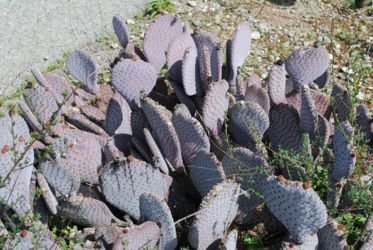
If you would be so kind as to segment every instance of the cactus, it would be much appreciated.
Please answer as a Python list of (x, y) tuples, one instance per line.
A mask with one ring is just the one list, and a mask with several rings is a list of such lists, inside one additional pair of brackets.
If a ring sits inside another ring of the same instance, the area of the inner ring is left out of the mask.
[(107, 244), (112, 244), (119, 238), (121, 238), (126, 230), (126, 228), (123, 228), (118, 226), (114, 224), (111, 224), (107, 226), (96, 226), (95, 229), (94, 238), (97, 240), (101, 240), (105, 242)]
[(74, 196), (76, 195), (80, 185), (80, 177), (78, 172), (73, 168), (67, 168), (62, 165), (52, 161), (45, 161), (40, 164), (40, 168), (43, 175), (49, 184), (63, 196)]
[(197, 85), (196, 80), (199, 76), (197, 74), (196, 70), (197, 70), (196, 66), (197, 62), (197, 50), (192, 48), (188, 48), (185, 50), (183, 58), (181, 67), (182, 77), (182, 82), (184, 90), (186, 95), (191, 96), (197, 94)]
[(248, 102), (240, 101), (233, 106), (229, 110), (229, 128), (232, 135), (235, 141), (241, 145), (249, 146), (250, 147), (254, 146), (261, 141), (264, 133), (269, 127), (269, 119), (267, 114), (259, 104), (252, 102)]
[(242, 66), (246, 58), (249, 53), (251, 46), (251, 31), (250, 26), (246, 23), (239, 23), (235, 31), (233, 39), (231, 40), (231, 44), (227, 53), (229, 53), (229, 56), (226, 56), (230, 59), (229, 62), (229, 66), (230, 70), (229, 81), (228, 81), (230, 85), (236, 85), (236, 81), (238, 68)]
[(348, 119), (348, 118), (350, 114), (351, 101), (351, 97), (348, 91), (345, 87), (338, 83), (333, 85), (332, 94), (331, 92), (332, 102), (332, 106), (334, 110), (337, 114), (338, 122), (342, 122)]
[(368, 142), (372, 142), (373, 140), (373, 119), (369, 117), (369, 110), (367, 106), (363, 104), (361, 104), (356, 107), (357, 119), (357, 123), (360, 128), (360, 129), (364, 134), (365, 138)]
[[(134, 159), (130, 161), (122, 163), (113, 163), (104, 170), (100, 178), (100, 184), (103, 194), (108, 202), (119, 209), (127, 213), (138, 220), (140, 217), (139, 199), (141, 194), (145, 192), (152, 192), (159, 197), (163, 199), (167, 197), (169, 187), (159, 170), (144, 162), (139, 160)], [(119, 197), (118, 194), (122, 194)]]
[(61, 201), (57, 208), (59, 214), (71, 220), (80, 225), (85, 226), (107, 226), (113, 223), (117, 223), (119, 225), (127, 225), (122, 221), (121, 221), (113, 215), (108, 207), (102, 201), (98, 200), (78, 194), (77, 196), (71, 196), (67, 201), (61, 200)]
[(270, 106), (270, 99), (268, 95), (266, 90), (260, 86), (254, 85), (250, 85), (252, 86), (247, 87), (246, 93), (244, 98), (246, 102), (254, 102), (260, 105), (267, 114), (269, 114)]
[(82, 82), (84, 86), (90, 93), (95, 94), (99, 93), (100, 89), (97, 83), (98, 79), (99, 67), (95, 59), (91, 55), (84, 51), (80, 50), (76, 50), (71, 52), (66, 60), (66, 65), (68, 69), (70, 74), (81, 82)]
[[(47, 73), (42, 75), (47, 83), (48, 83), (48, 87), (52, 92), (54, 96), (57, 103), (62, 104), (65, 100), (65, 105), (67, 106), (72, 104), (73, 98), (73, 93), (72, 89), (66, 80), (62, 77), (56, 74), (52, 73)], [(39, 84), (41, 83), (38, 80)], [(68, 98), (68, 100), (65, 99)]]
[(110, 100), (107, 109), (106, 113), (105, 126), (106, 131), (111, 135), (116, 134), (127, 134), (132, 135), (132, 130), (130, 122), (131, 116), (131, 110), (126, 100), (116, 93)]
[(244, 224), (250, 222), (254, 216), (255, 208), (264, 201), (257, 195), (262, 193), (262, 184), (266, 178), (266, 174), (273, 172), (268, 167), (268, 165), (260, 155), (254, 153), (246, 148), (238, 147), (233, 149), (231, 153), (225, 156), (222, 161), (223, 168), (227, 178), (232, 179), (241, 184), (241, 188), (251, 194), (239, 196), (239, 205), (238, 214), (236, 219), (239, 223)]
[[(194, 51), (191, 53), (197, 53), (197, 49), (193, 39), (190, 34), (184, 33), (173, 39), (169, 46), (166, 54), (169, 77), (179, 82), (182, 82), (182, 64), (185, 52), (188, 51)], [(195, 74), (195, 70), (194, 72), (191, 72), (191, 74)]]
[(270, 111), (270, 116), (269, 114), (270, 121), (270, 125), (267, 132), (270, 141), (273, 149), (278, 150), (281, 148), (287, 150), (293, 150), (297, 152), (301, 152), (302, 140), (301, 131), (299, 127), (299, 116), (297, 112), (294, 108), (289, 105), (285, 104), (281, 104), (276, 107), (273, 107)]
[(181, 153), (180, 143), (175, 129), (171, 122), (172, 114), (171, 112), (161, 105), (149, 98), (143, 98), (143, 109), (148, 121), (149, 121), (151, 127), (155, 133), (157, 139), (165, 156), (171, 163), (176, 169), (183, 169), (183, 163)]
[(213, 186), (224, 181), (225, 177), (224, 171), (221, 164), (217, 159), (214, 154), (201, 150), (195, 156), (191, 163), (188, 167), (192, 181), (201, 196), (201, 197), (205, 197), (209, 192)]
[(46, 125), (50, 121), (52, 117), (59, 121), (60, 116), (56, 113), (59, 109), (56, 101), (52, 92), (48, 88), (37, 85), (35, 88), (31, 88), (26, 90), (24, 97), (25, 101), (32, 112), (41, 125)]
[(124, 59), (116, 64), (112, 71), (112, 83), (114, 87), (127, 101), (131, 108), (140, 107), (140, 99), (142, 92), (146, 95), (149, 94), (154, 87), (156, 83), (157, 74), (153, 66), (146, 62), (139, 60), (135, 61), (131, 59)]
[(114, 243), (113, 248), (114, 249), (116, 244), (122, 245), (123, 241), (125, 244), (125, 249), (131, 250), (135, 250), (143, 248), (149, 248), (156, 247), (157, 243), (160, 238), (160, 229), (156, 223), (148, 221), (136, 226), (126, 228), (126, 233), (118, 238)]
[(17, 114), (5, 115), (0, 118), (0, 175), (1, 179), (0, 196), (1, 203), (10, 206), (18, 215), (23, 216), (31, 209), (30, 204), (30, 194), (29, 190), (34, 160), (34, 154), (32, 149), (29, 145), (32, 141), (29, 130), (26, 123), (21, 116)]
[(32, 232), (25, 229), (15, 235), (15, 238), (9, 238), (3, 243), (2, 249), (14, 249), (18, 250), (25, 249), (40, 249), (59, 250), (62, 248), (57, 241), (53, 238), (52, 234), (48, 229), (43, 226), (45, 225), (36, 224), (38, 225), (34, 226), (37, 231), (37, 233)]
[(301, 87), (301, 100), (300, 119), (299, 126), (302, 131), (311, 134), (313, 134), (316, 129), (318, 115), (314, 104), (311, 96), (309, 86), (306, 85)]
[(119, 41), (119, 42), (125, 50), (129, 42), (129, 39), (130, 35), (126, 24), (125, 23), (124, 19), (120, 16), (114, 16), (112, 20), (112, 23), (114, 31)]
[(97, 124), (102, 125), (105, 120), (105, 114), (98, 108), (94, 106), (90, 105), (84, 105), (79, 107), (81, 113), (89, 119)]
[(64, 114), (66, 121), (80, 129), (91, 132), (98, 135), (106, 135), (106, 132), (98, 125), (91, 121), (78, 110), (79, 109), (72, 108), (68, 112)]
[(183, 25), (177, 17), (170, 15), (159, 15), (148, 27), (145, 33), (144, 40), (144, 52), (147, 59), (153, 66), (157, 73), (162, 69), (166, 62), (166, 52), (169, 46), (173, 39), (183, 33)]
[(238, 231), (236, 230), (232, 230), (227, 236), (224, 242), (223, 250), (235, 250), (236, 248), (238, 236)]
[(332, 173), (333, 178), (337, 181), (339, 181), (344, 178), (351, 174), (355, 167), (356, 160), (356, 156), (352, 145), (354, 137), (354, 131), (352, 127), (347, 120), (340, 125), (340, 127), (336, 127), (334, 134), (333, 141), (333, 152), (335, 156), (334, 167)]
[(287, 181), (283, 176), (271, 176), (267, 178), (267, 182), (263, 186), (263, 193), (266, 204), (270, 210), (281, 222), (287, 229), (292, 239), (297, 243), (303, 243), (312, 234), (326, 224), (327, 220), (327, 209), (314, 190), (305, 184), (298, 182)]
[(213, 136), (216, 136), (220, 134), (223, 125), (225, 112), (228, 108), (228, 96), (227, 98), (228, 82), (224, 81), (214, 83), (210, 85), (206, 93), (202, 107), (202, 119), (203, 123)]
[(165, 201), (163, 201), (155, 195), (151, 193), (143, 193), (140, 197), (140, 205), (141, 217), (146, 219), (152, 221), (156, 222), (160, 227), (161, 236), (159, 242), (159, 249), (172, 250), (176, 249), (177, 243), (176, 230), (172, 216), (171, 212)]
[(195, 156), (199, 151), (203, 151), (210, 152), (210, 143), (208, 138), (200, 122), (191, 116), (186, 106), (182, 104), (176, 107), (174, 113), (172, 117), (172, 123), (173, 123), (179, 138), (181, 147), (181, 151), (183, 159), (186, 164), (190, 164)]
[(326, 225), (320, 229), (317, 233), (317, 235), (319, 239), (319, 248), (317, 249), (324, 250), (342, 250), (346, 249), (347, 245), (345, 234), (340, 228), (339, 230), (338, 223), (333, 219), (328, 217), (328, 221)]
[(325, 87), (327, 84), (329, 80), (329, 74), (327, 70), (323, 73), (323, 74), (316, 79), (315, 78), (314, 82), (320, 89)]
[(285, 66), (283, 61), (278, 61), (273, 67), (270, 72), (269, 74), (268, 89), (269, 96), (273, 104), (278, 105), (282, 103), (282, 104), (286, 104), (287, 102), (285, 95), (286, 81), (286, 73)]
[[(181, 103), (185, 104), (188, 108), (190, 113), (194, 116), (196, 112), (196, 106), (193, 101), (193, 99), (185, 94), (182, 88), (178, 83), (171, 81), (170, 84), (173, 89), (175, 93), (175, 94)], [(195, 83), (194, 81), (193, 83)], [(184, 82), (183, 83), (184, 85)], [(184, 86), (185, 88), (185, 85)]]
[(314, 46), (306, 50), (300, 49), (296, 49), (287, 59), (285, 63), (286, 70), (294, 82), (297, 86), (309, 84), (319, 77), (327, 70), (329, 59), (329, 54), (327, 50), (316, 42)]
[[(329, 96), (326, 95), (318, 91), (310, 89), (311, 99), (312, 97), (313, 102), (318, 113), (329, 119), (331, 112), (330, 100)], [(288, 104), (292, 106), (299, 112), (300, 112), (301, 108), (301, 94), (296, 91), (295, 91), (286, 96)]]
[[(214, 34), (206, 32), (201, 32), (193, 36), (194, 41), (196, 45), (198, 53), (197, 59), (198, 63), (198, 68), (197, 72), (199, 73), (197, 79), (197, 94), (201, 94), (199, 88), (204, 87), (203, 91), (207, 89), (208, 84), (203, 78), (204, 72), (209, 71), (211, 72), (211, 81), (215, 82), (220, 81), (222, 77), (221, 62), (221, 54), (218, 43), (218, 40)], [(209, 69), (205, 69), (203, 54), (204, 47), (207, 53), (206, 56), (209, 58), (208, 63)], [(198, 85), (199, 83), (201, 86)]]
[(148, 129), (145, 128), (144, 130), (144, 134), (146, 142), (152, 154), (154, 163), (155, 162), (157, 162), (156, 166), (158, 166), (163, 173), (168, 174), (169, 174), (169, 171), (167, 162), (153, 137), (151, 133)]
[(67, 129), (62, 136), (55, 138), (52, 142), (52, 150), (53, 148), (52, 156), (56, 161), (57, 164), (72, 171), (72, 173), (77, 173), (83, 182), (88, 182), (94, 184), (98, 183), (98, 169), (102, 164), (101, 142), (92, 134), (75, 129)]
[(42, 174), (41, 173), (37, 173), (37, 182), (39, 186), (42, 190), (43, 191), (42, 195), (45, 202), (50, 212), (55, 215), (56, 213), (57, 215), (57, 207), (58, 203), (49, 186), (46, 180)]
[(216, 240), (224, 238), (228, 228), (233, 221), (236, 215), (238, 207), (237, 200), (240, 192), (240, 188), (238, 184), (227, 182), (222, 182), (214, 187), (203, 200), (201, 204), (198, 212), (189, 232), (188, 239), (191, 246), (196, 249), (206, 249), (212, 245)]
[(283, 241), (280, 249), (283, 250), (318, 250), (318, 242), (319, 244), (318, 235), (315, 233), (311, 235), (301, 244), (294, 244), (294, 242), (288, 241)]

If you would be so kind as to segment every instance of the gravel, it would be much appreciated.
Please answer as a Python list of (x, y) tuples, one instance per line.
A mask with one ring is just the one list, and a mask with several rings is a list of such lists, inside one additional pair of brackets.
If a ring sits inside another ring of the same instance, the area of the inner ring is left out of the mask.
[(132, 1), (128, 0), (119, 1), (115, 0), (82, 0), (78, 1), (64, 0), (55, 1), (45, 0), (39, 0), (36, 5), (34, 1), (24, 0), (16, 0), (12, 1), (4, 0), (0, 0), (0, 35), (1, 39), (0, 54), (0, 94), (11, 93), (29, 73), (30, 67), (34, 66), (43, 68), (52, 63), (63, 55), (66, 51), (81, 47), (89, 41), (95, 40), (98, 35), (112, 33), (111, 20), (112, 16), (119, 14), (125, 17), (129, 17), (143, 9), (147, 0)]

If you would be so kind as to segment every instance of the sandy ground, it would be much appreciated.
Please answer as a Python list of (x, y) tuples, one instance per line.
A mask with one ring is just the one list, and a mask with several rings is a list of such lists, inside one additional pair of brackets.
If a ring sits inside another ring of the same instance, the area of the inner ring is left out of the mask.
[(111, 20), (113, 15), (119, 14), (125, 17), (129, 17), (143, 9), (147, 0), (81, 0), (77, 1), (65, 0), (0, 0), (0, 94), (8, 93), (15, 89), (20, 83), (30, 72), (30, 67), (34, 66), (42, 68), (51, 63), (62, 56), (64, 52), (77, 48), (94, 39), (99, 35), (107, 33), (112, 33)]

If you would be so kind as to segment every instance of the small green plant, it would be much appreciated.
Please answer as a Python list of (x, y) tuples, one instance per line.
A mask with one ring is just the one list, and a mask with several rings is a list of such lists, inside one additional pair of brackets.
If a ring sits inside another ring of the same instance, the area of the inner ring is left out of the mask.
[(171, 13), (175, 11), (175, 6), (171, 0), (152, 0), (147, 7), (145, 13), (145, 15), (150, 17), (152, 18), (159, 14), (167, 12), (167, 13)]
[(258, 249), (263, 248), (263, 244), (261, 239), (260, 236), (256, 235), (246, 234), (243, 238), (244, 243), (249, 250), (254, 249)]
[(364, 235), (364, 231), (363, 228), (365, 223), (367, 219), (367, 217), (361, 214), (346, 213), (337, 218), (337, 221), (341, 224), (345, 225), (345, 230), (346, 230), (348, 234), (347, 241), (349, 245), (355, 245), (356, 242)]

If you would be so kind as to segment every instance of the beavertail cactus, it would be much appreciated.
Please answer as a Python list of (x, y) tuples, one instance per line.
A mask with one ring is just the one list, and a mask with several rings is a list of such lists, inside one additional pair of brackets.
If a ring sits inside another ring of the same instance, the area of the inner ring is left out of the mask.
[(302, 146), (302, 136), (301, 131), (299, 125), (299, 117), (298, 113), (292, 106), (285, 104), (281, 104), (276, 107), (273, 107), (270, 111), (270, 116), (269, 114), (270, 121), (270, 125), (267, 132), (270, 141), (272, 146), (275, 150), (283, 149), (288, 150), (293, 150), (300, 153)]
[[(168, 72), (170, 77), (175, 80), (179, 82), (181, 82), (183, 78), (181, 77), (183, 76), (182, 71), (182, 62), (186, 51), (195, 51), (191, 53), (196, 53), (197, 48), (191, 35), (186, 33), (183, 33), (173, 39), (169, 46), (166, 54), (167, 60), (167, 65), (169, 70)], [(195, 69), (194, 67), (194, 72), (191, 72), (192, 75), (195, 74)]]
[(229, 50), (227, 51), (230, 65), (229, 66), (230, 69), (229, 82), (230, 85), (235, 85), (236, 83), (237, 74), (238, 68), (242, 66), (245, 60), (249, 53), (251, 46), (251, 31), (250, 26), (246, 23), (240, 23), (237, 27), (234, 34)]
[(257, 194), (262, 194), (262, 183), (264, 182), (267, 175), (272, 172), (268, 167), (268, 165), (262, 157), (246, 148), (240, 147), (235, 148), (223, 158), (222, 163), (227, 178), (232, 179), (241, 184), (241, 189), (251, 194), (241, 195), (239, 198), (239, 205), (238, 214), (236, 218), (236, 221), (242, 224), (251, 223), (254, 215), (255, 209), (263, 200)]
[(334, 110), (337, 114), (338, 122), (342, 122), (348, 119), (348, 118), (350, 114), (351, 101), (352, 103), (351, 97), (348, 91), (345, 87), (340, 84), (336, 83), (338, 84), (333, 85), (332, 94), (331, 92), (332, 102), (332, 106)]
[(159, 167), (162, 172), (166, 174), (169, 174), (169, 168), (168, 164), (156, 142), (153, 137), (150, 131), (146, 128), (144, 128), (144, 133), (145, 139), (149, 149), (150, 149), (152, 156), (152, 161), (156, 162), (155, 166)]
[[(31, 88), (26, 90), (24, 94), (24, 98), (26, 103), (38, 121), (43, 126), (47, 125), (54, 117), (58, 122), (60, 117), (59, 112), (59, 108), (54, 96), (51, 90), (50, 91), (47, 87), (43, 87), (38, 84), (35, 88)], [(27, 115), (29, 114), (24, 114)]]
[(318, 250), (318, 242), (319, 244), (318, 235), (315, 233), (306, 238), (308, 239), (306, 239), (302, 244), (295, 244), (294, 242), (290, 241), (283, 241), (280, 249), (283, 250)]
[(67, 168), (60, 164), (56, 162), (52, 161), (45, 161), (40, 164), (40, 168), (43, 175), (49, 184), (57, 191), (64, 196), (74, 196), (76, 195), (80, 185), (80, 177), (78, 172), (73, 168)]
[(140, 203), (141, 217), (147, 220), (153, 221), (160, 225), (160, 229), (161, 235), (159, 243), (159, 249), (172, 250), (176, 249), (177, 243), (176, 230), (172, 216), (171, 212), (166, 202), (155, 195), (151, 193), (143, 193), (140, 197)]
[(319, 250), (344, 250), (348, 246), (347, 243), (344, 231), (340, 229), (338, 224), (334, 219), (330, 218), (329, 217), (327, 224), (323, 227), (317, 232), (317, 235), (319, 239)]
[(196, 79), (200, 76), (196, 74), (197, 55), (197, 50), (192, 47), (191, 48), (187, 48), (184, 53), (184, 55), (181, 67), (182, 77), (182, 82), (184, 90), (186, 95), (191, 96), (197, 94), (197, 88)]
[(223, 250), (235, 250), (236, 248), (238, 237), (238, 231), (236, 230), (232, 230), (227, 236), (224, 242)]
[(247, 102), (241, 101), (236, 103), (233, 107), (229, 109), (229, 125), (230, 132), (236, 142), (242, 145), (253, 147), (262, 140), (263, 135), (270, 125), (268, 115), (259, 104), (252, 102)]
[(300, 49), (295, 50), (287, 59), (285, 63), (286, 70), (296, 85), (304, 85), (312, 83), (316, 79), (322, 75), (327, 69), (329, 60), (329, 54), (327, 50), (316, 42), (314, 46), (306, 50)]
[(56, 162), (58, 164), (78, 174), (83, 182), (87, 182), (95, 184), (98, 183), (98, 169), (102, 164), (102, 155), (100, 141), (92, 134), (76, 129), (66, 129), (62, 136), (55, 138), (52, 143), (53, 152), (52, 155)]
[(186, 106), (180, 103), (175, 109), (174, 113), (172, 117), (172, 121), (177, 132), (181, 147), (181, 151), (183, 159), (186, 164), (190, 164), (195, 156), (199, 151), (203, 151), (210, 152), (210, 144), (209, 139), (206, 134), (202, 126), (199, 121), (191, 116)]
[(113, 215), (108, 207), (102, 201), (94, 199), (89, 197), (85, 197), (80, 194), (76, 196), (70, 197), (67, 201), (61, 200), (61, 201), (58, 207), (58, 214), (70, 219), (76, 223), (83, 226), (107, 226), (113, 223), (116, 223), (120, 225), (125, 225), (125, 223), (121, 221)]
[(217, 159), (213, 153), (206, 152), (201, 150), (196, 155), (191, 163), (188, 167), (192, 181), (199, 193), (200, 193), (201, 197), (205, 197), (209, 193), (213, 186), (224, 181), (225, 179), (225, 175), (221, 163)]
[[(216, 81), (220, 81), (222, 76), (221, 54), (217, 40), (216, 36), (214, 34), (206, 32), (201, 32), (193, 36), (197, 48), (198, 54), (198, 68), (197, 72), (199, 73), (197, 81), (197, 94), (199, 92), (198, 87), (203, 86), (205, 91), (208, 84), (203, 77), (208, 70), (211, 73), (211, 81), (215, 82)], [(204, 61), (204, 53), (205, 55), (205, 59), (208, 58), (208, 62)], [(208, 65), (208, 69), (204, 67)], [(202, 86), (198, 86), (199, 83)]]
[(123, 48), (126, 48), (129, 42), (129, 37), (130, 37), (128, 29), (122, 16), (114, 16), (112, 20), (112, 23), (114, 31), (120, 43)]
[(185, 104), (188, 108), (190, 113), (193, 115), (196, 113), (196, 106), (192, 98), (186, 95), (182, 87), (178, 83), (171, 81), (170, 84), (174, 91), (177, 98), (179, 99), (180, 103)]
[(0, 197), (1, 203), (10, 206), (18, 215), (23, 216), (31, 209), (30, 204), (30, 193), (29, 189), (34, 160), (34, 155), (33, 150), (30, 144), (32, 141), (28, 127), (25, 121), (17, 114), (5, 115), (0, 118), (0, 174), (2, 186), (0, 188)]
[(155, 133), (157, 139), (165, 156), (171, 163), (176, 169), (183, 169), (183, 163), (181, 153), (180, 143), (175, 129), (171, 121), (172, 113), (163, 106), (157, 103), (149, 98), (144, 98), (142, 106), (145, 114), (149, 122), (151, 127)]
[(219, 239), (223, 239), (230, 225), (233, 221), (236, 215), (238, 207), (237, 200), (240, 192), (240, 188), (238, 184), (228, 182), (224, 182), (215, 186), (203, 200), (198, 211), (195, 219), (189, 232), (188, 238), (190, 245), (194, 248), (199, 250), (206, 249), (210, 246)]
[(124, 249), (129, 250), (134, 250), (146, 248), (155, 248), (160, 238), (160, 227), (154, 222), (148, 221), (141, 224), (126, 228), (124, 230), (125, 233), (119, 237), (114, 241), (113, 249), (115, 249), (116, 245), (122, 246), (122, 243), (124, 243)]
[(202, 119), (203, 123), (213, 136), (218, 136), (220, 133), (223, 125), (225, 112), (228, 108), (229, 102), (227, 94), (228, 88), (228, 84), (224, 79), (222, 81), (210, 84), (205, 96), (204, 101), (202, 107)]
[(285, 66), (283, 61), (278, 61), (273, 67), (270, 72), (269, 74), (268, 89), (269, 96), (273, 104), (278, 105), (282, 103), (286, 105), (287, 101), (285, 96), (286, 80), (286, 73)]
[[(163, 176), (158, 169), (153, 168), (152, 166), (142, 161), (134, 159), (132, 159), (128, 162), (120, 163), (114, 163), (103, 171), (100, 181), (102, 192), (108, 202), (119, 209), (127, 213), (138, 220), (140, 217), (140, 210), (139, 203), (140, 195), (145, 192), (152, 192), (157, 196), (163, 199), (167, 198), (169, 186)], [(119, 197), (118, 194), (122, 194)]]
[(313, 102), (313, 100), (311, 96), (309, 86), (306, 85), (301, 87), (301, 100), (300, 119), (299, 126), (302, 131), (310, 134), (314, 133), (315, 130), (317, 125), (317, 120), (318, 116), (316, 108)]
[(367, 106), (363, 104), (361, 104), (356, 107), (357, 119), (357, 123), (361, 130), (364, 134), (366, 139), (369, 142), (373, 141), (373, 120), (370, 116), (369, 118), (369, 110)]
[(248, 102), (254, 102), (259, 104), (267, 114), (269, 114), (270, 106), (270, 99), (268, 95), (266, 90), (260, 86), (254, 85), (252, 85), (247, 88), (246, 93), (244, 99)]
[(314, 190), (310, 188), (307, 182), (304, 183), (288, 181), (282, 176), (271, 176), (267, 178), (267, 182), (263, 186), (263, 193), (265, 202), (270, 210), (281, 222), (287, 229), (292, 239), (298, 243), (303, 243), (308, 237), (326, 224), (327, 220), (327, 209)]
[(112, 83), (115, 88), (127, 101), (131, 108), (138, 107), (140, 106), (140, 98), (142, 94), (148, 95), (154, 87), (156, 83), (157, 74), (153, 66), (150, 64), (141, 60), (135, 61), (131, 59), (124, 59), (116, 64), (112, 71)]
[(106, 132), (98, 125), (90, 120), (84, 115), (80, 112), (80, 110), (74, 107), (68, 110), (68, 112), (64, 114), (66, 121), (71, 124), (82, 130), (84, 130), (95, 134), (100, 135), (106, 136)]
[(171, 15), (160, 15), (156, 18), (154, 22), (149, 25), (145, 33), (144, 42), (144, 49), (145, 55), (148, 60), (154, 67), (157, 73), (162, 69), (166, 62), (166, 52), (169, 46), (173, 39), (183, 33), (183, 25), (180, 20), (176, 17)]
[(329, 80), (329, 74), (327, 70), (321, 75), (321, 76), (314, 80), (314, 82), (320, 89), (325, 87), (327, 84)]
[(99, 93), (100, 89), (97, 83), (98, 79), (99, 67), (95, 59), (91, 55), (84, 51), (80, 50), (76, 50), (71, 53), (66, 60), (66, 65), (68, 69), (70, 74), (77, 79), (82, 82), (85, 87), (90, 93), (95, 94)]
[(332, 173), (333, 178), (338, 181), (346, 177), (351, 174), (355, 167), (356, 159), (356, 155), (353, 148), (354, 131), (352, 127), (347, 120), (340, 125), (336, 127), (335, 130), (333, 140), (333, 152), (335, 156), (334, 167)]
[(42, 174), (41, 173), (37, 173), (37, 182), (42, 191), (42, 195), (46, 205), (47, 205), (49, 211), (53, 214), (57, 214), (57, 207), (58, 203), (56, 198), (53, 194), (46, 180)]
[(107, 109), (106, 113), (105, 128), (107, 132), (111, 135), (116, 134), (127, 134), (132, 135), (131, 120), (131, 110), (126, 100), (117, 93), (110, 99)]
[[(331, 113), (330, 98), (325, 94), (315, 90), (311, 89), (310, 88), (310, 93), (317, 112), (327, 118), (329, 118)], [(292, 92), (286, 96), (287, 100), (287, 103), (292, 106), (300, 113), (301, 107), (301, 95), (298, 91), (294, 91)]]

